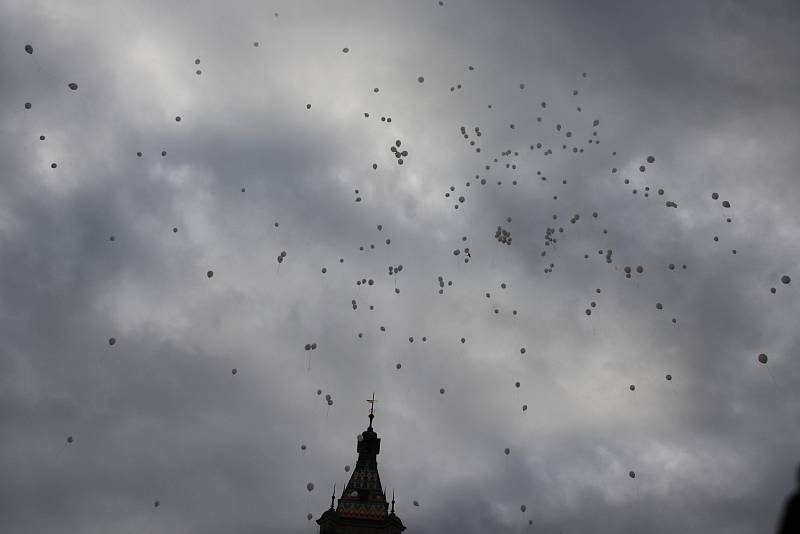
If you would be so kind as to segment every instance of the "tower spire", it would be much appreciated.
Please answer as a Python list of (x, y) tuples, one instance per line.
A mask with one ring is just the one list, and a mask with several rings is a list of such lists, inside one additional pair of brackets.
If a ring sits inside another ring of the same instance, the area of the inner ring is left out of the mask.
[(370, 406), (369, 419), (370, 421), (368, 429), (372, 431), (372, 423), (374, 416), (374, 403), (378, 401), (375, 400), (375, 395), (373, 391), (372, 399), (368, 399), (366, 402), (370, 403), (371, 407)]
[(391, 511), (392, 514), (394, 514), (394, 507), (395, 501), (394, 488), (392, 491)]
[(335, 495), (336, 484), (334, 483), (333, 487), (333, 491), (331, 497), (331, 504), (330, 509), (332, 510), (334, 509), (334, 505)]

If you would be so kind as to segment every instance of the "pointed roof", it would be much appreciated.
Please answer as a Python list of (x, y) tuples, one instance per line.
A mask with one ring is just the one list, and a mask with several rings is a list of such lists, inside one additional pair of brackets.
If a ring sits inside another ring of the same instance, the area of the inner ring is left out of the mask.
[(373, 392), (373, 398), (368, 401), (371, 405), (368, 428), (357, 436), (357, 451), (359, 455), (356, 465), (338, 503), (337, 512), (343, 517), (378, 520), (385, 520), (388, 516), (388, 505), (377, 468), (377, 456), (380, 451), (380, 439), (372, 428), (375, 401)]
[(390, 534), (398, 534), (406, 529), (401, 520), (394, 513), (394, 493), (392, 497), (392, 508), (390, 512), (385, 492), (382, 487), (377, 467), (377, 456), (380, 451), (380, 441), (372, 426), (374, 415), (374, 405), (376, 401), (373, 393), (373, 398), (367, 401), (371, 404), (368, 428), (357, 436), (357, 444), (358, 460), (350, 478), (343, 491), (336, 508), (333, 508), (333, 498), (330, 508), (324, 512), (317, 522), (320, 526), (320, 532), (326, 534), (337, 534), (344, 532), (351, 534), (363, 532), (373, 534), (379, 532)]

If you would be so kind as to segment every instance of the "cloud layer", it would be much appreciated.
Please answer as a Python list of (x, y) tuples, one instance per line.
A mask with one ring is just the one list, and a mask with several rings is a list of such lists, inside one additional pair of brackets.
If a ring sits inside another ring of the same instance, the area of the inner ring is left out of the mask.
[[(800, 10), (791, 2), (746, 3), (532, 2), (269, 2), (43, 2), (0, 0), (0, 276), (0, 425), (0, 511), (6, 532), (313, 533), (335, 482), (342, 489), (355, 458), (355, 435), (367, 425), (365, 398), (377, 393), (375, 429), (383, 440), (379, 464), (384, 487), (396, 489), (398, 514), (411, 532), (755, 533), (772, 530), (794, 479), (800, 430), (798, 306), (800, 89)], [(398, 139), (408, 152), (401, 166), (390, 149)], [(498, 225), (511, 232), (511, 246), (493, 239)]]

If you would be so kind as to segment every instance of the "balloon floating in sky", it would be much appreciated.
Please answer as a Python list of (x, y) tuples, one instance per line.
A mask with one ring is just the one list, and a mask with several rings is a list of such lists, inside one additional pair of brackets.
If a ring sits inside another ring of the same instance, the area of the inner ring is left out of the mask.
[(108, 344), (111, 346), (115, 345), (116, 341), (117, 340), (113, 337), (111, 337), (110, 339), (109, 337)]
[(313, 483), (309, 482), (306, 487), (309, 492), (313, 491), (314, 487), (315, 487)]
[(636, 475), (634, 471), (632, 470), (630, 471), (629, 472), (629, 477), (633, 479)]
[(74, 91), (78, 89), (78, 84), (73, 82), (72, 82), (68, 84), (69, 89), (73, 90)]
[(768, 357), (766, 354), (762, 353), (758, 355), (758, 361), (763, 364), (766, 364), (768, 361)]
[(26, 44), (24, 48), (25, 51), (29, 54), (33, 54), (33, 50), (34, 52), (32, 45), (28, 44)]

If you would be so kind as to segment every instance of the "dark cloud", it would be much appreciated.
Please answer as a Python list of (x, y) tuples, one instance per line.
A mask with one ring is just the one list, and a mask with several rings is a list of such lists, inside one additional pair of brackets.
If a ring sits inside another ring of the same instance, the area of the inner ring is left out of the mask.
[[(223, 9), (187, 1), (116, 4), (6, 3), (0, 30), (0, 129), (0, 415), (2, 423), (0, 510), (7, 532), (307, 532), (328, 504), (334, 482), (340, 492), (355, 461), (355, 436), (367, 423), (365, 398), (376, 391), (383, 487), (397, 489), (399, 514), (411, 532), (515, 532), (528, 527), (545, 532), (762, 532), (771, 529), (794, 482), (798, 437), (796, 289), (779, 281), (798, 266), (798, 76), (800, 13), (790, 2), (645, 5), (639, 2), (456, 3), (392, 6), (345, 1), (324, 9), (307, 2), (243, 3)], [(409, 154), (401, 167), (389, 149), (399, 139)], [(511, 247), (492, 239), (498, 224), (512, 233)], [(548, 226), (558, 243), (544, 246)]]

